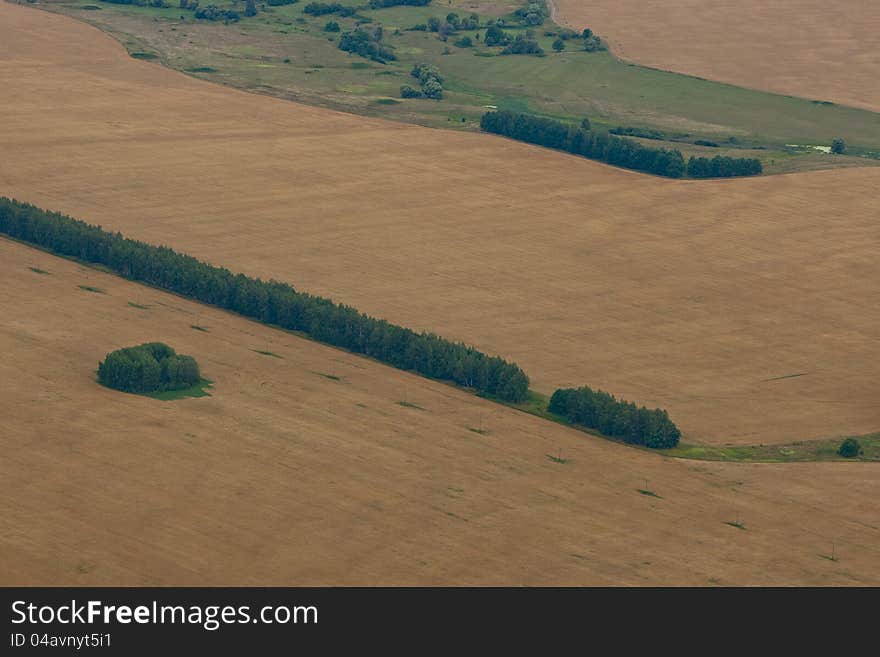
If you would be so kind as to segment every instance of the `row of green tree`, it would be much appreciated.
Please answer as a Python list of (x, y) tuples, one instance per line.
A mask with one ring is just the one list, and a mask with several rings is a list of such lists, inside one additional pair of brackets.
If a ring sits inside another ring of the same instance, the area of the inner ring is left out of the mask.
[(415, 89), (408, 85), (401, 86), (400, 91), (401, 97), (406, 98), (414, 98), (425, 97), (438, 100), (442, 99), (443, 95), (443, 79), (439, 72), (439, 70), (434, 64), (421, 63), (415, 65), (411, 72), (411, 76), (417, 79), (421, 86), (421, 91)]
[(485, 113), (481, 120), (481, 128), (485, 131), (540, 145), (565, 151), (621, 167), (679, 179), (685, 173), (685, 164), (682, 154), (677, 150), (647, 147), (633, 140), (572, 126), (566, 123), (552, 119), (502, 110)]
[(168, 345), (156, 342), (120, 349), (109, 353), (98, 367), (98, 380), (103, 385), (126, 392), (143, 393), (184, 389), (195, 385), (201, 381), (200, 371), (197, 363), (192, 357), (178, 354)]
[(332, 14), (338, 14), (344, 17), (353, 16), (356, 12), (356, 8), (349, 6), (343, 5), (337, 2), (328, 3), (318, 2), (311, 2), (303, 8), (303, 13), (315, 16), (320, 16)]
[(392, 47), (383, 43), (383, 28), (379, 26), (372, 29), (361, 26), (353, 30), (343, 33), (338, 44), (339, 49), (383, 64), (397, 59)]
[(687, 170), (688, 176), (692, 178), (713, 178), (749, 176), (762, 174), (763, 168), (760, 160), (756, 158), (735, 158), (724, 156), (716, 156), (712, 158), (700, 157), (691, 157), (688, 163)]
[(272, 280), (264, 281), (213, 266), (163, 246), (159, 247), (136, 241), (69, 217), (5, 198), (0, 198), (0, 233), (40, 246), (59, 254), (102, 265), (123, 276), (267, 323), (302, 332), (316, 340), (369, 356), (398, 368), (413, 371), (432, 378), (447, 380), (506, 401), (519, 402), (526, 398), (529, 379), (517, 365), (430, 333), (421, 333), (360, 313), (354, 308), (296, 290), (290, 285)]
[(621, 439), (628, 443), (659, 449), (674, 448), (680, 440), (680, 431), (671, 420), (665, 410), (639, 407), (634, 403), (616, 399), (612, 394), (586, 387), (576, 389), (559, 389), (554, 392), (548, 406), (549, 411), (560, 416), (577, 425), (596, 430), (607, 436)]

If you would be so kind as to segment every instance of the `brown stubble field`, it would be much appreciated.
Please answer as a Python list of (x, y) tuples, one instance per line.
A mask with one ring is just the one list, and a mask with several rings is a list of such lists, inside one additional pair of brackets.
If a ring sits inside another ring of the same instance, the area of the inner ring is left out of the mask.
[(880, 112), (880, 4), (873, 0), (790, 0), (771, 2), (759, 0), (553, 0), (557, 22), (578, 29), (589, 27), (608, 40), (615, 54), (628, 61), (742, 86), (811, 99), (824, 100)]
[(234, 270), (285, 281), (392, 321), (465, 341), (519, 362), (530, 375), (536, 389), (549, 393), (557, 386), (591, 384), (641, 403), (666, 407), (692, 443), (767, 443), (872, 432), (880, 428), (880, 407), (877, 403), (880, 346), (878, 169), (851, 169), (723, 182), (667, 181), (610, 168), (592, 162), (490, 136), (432, 130), (327, 111), (214, 86), (129, 57), (118, 44), (95, 29), (61, 17), (0, 2), (0, 147), (0, 193), (66, 212), (152, 243), (163, 243)]
[[(875, 502), (880, 486), (873, 463), (729, 464), (676, 460), (610, 443), (405, 373), (0, 239), (0, 279), (5, 283), (0, 308), (0, 416), (4, 421), (0, 439), (0, 582), (4, 585), (106, 585), (653, 584), (880, 584), (880, 523)], [(102, 388), (93, 378), (97, 363), (110, 349), (159, 339), (196, 358), (213, 384), (210, 397), (165, 402)], [(645, 485), (661, 498), (638, 493)]]

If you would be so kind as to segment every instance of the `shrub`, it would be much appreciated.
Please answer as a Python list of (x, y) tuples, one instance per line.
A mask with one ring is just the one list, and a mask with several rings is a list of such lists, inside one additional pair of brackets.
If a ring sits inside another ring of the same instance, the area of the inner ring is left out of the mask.
[(430, 4), (431, 0), (370, 0), (369, 5), (371, 9), (376, 10), (378, 9), (402, 5), (407, 6), (425, 6)]
[(557, 52), (562, 52), (565, 48), (565, 41), (562, 39), (557, 37), (552, 44), (553, 49)]
[(857, 439), (853, 438), (846, 438), (841, 444), (838, 450), (839, 455), (846, 458), (851, 458), (858, 457), (862, 452), (861, 446)]
[(109, 353), (98, 367), (98, 380), (102, 385), (127, 392), (145, 393), (188, 388), (200, 382), (201, 377), (198, 365), (192, 357), (176, 354), (172, 348), (162, 343), (146, 343), (138, 346), (120, 349)]
[(723, 156), (716, 156), (710, 159), (703, 157), (691, 157), (688, 163), (687, 170), (688, 175), (693, 178), (720, 178), (759, 175), (763, 169), (761, 162), (755, 158), (734, 158)]
[(340, 31), (340, 27), (337, 21), (328, 21), (324, 27), (324, 32), (330, 32), (335, 33)]
[(528, 31), (524, 34), (518, 34), (514, 40), (502, 50), (502, 54), (507, 55), (517, 55), (521, 54), (542, 56), (545, 53), (533, 36), (535, 35), (530, 31)]
[(553, 393), (547, 410), (561, 416), (575, 424), (597, 430), (607, 436), (621, 439), (632, 444), (644, 445), (651, 448), (660, 449), (675, 447), (680, 439), (680, 431), (670, 419), (666, 411), (661, 409), (650, 410), (644, 407), (637, 407), (634, 403), (616, 399), (613, 395), (599, 390), (595, 391), (588, 387), (575, 389), (558, 389)]
[(836, 138), (832, 141), (831, 148), (831, 152), (835, 154), (843, 154), (846, 150), (846, 146), (845, 141), (841, 138)]
[(233, 10), (223, 10), (213, 5), (209, 5), (203, 8), (196, 9), (194, 16), (198, 20), (221, 21), (236, 22), (240, 20), (240, 16), (238, 12)]
[(342, 34), (338, 45), (339, 49), (356, 54), (380, 63), (397, 60), (391, 48), (381, 43), (382, 37), (381, 27), (374, 30), (359, 28)]
[(454, 45), (460, 48), (469, 48), (473, 46), (473, 42), (470, 36), (463, 36), (454, 41)]
[(422, 98), (422, 92), (408, 85), (402, 85), (400, 88), (400, 96), (403, 98)]

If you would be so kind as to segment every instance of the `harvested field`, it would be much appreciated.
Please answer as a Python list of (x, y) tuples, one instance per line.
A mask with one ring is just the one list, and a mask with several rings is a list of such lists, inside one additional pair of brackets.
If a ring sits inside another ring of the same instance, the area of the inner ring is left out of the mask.
[[(3, 418), (0, 467), (0, 585), (612, 584), (880, 584), (880, 532), (875, 501), (880, 491), (875, 465), (864, 463), (749, 465), (687, 462), (629, 449), (488, 402), (465, 393), (0, 239), (0, 276), (5, 285), (0, 307), (0, 412)], [(210, 397), (165, 402), (102, 388), (93, 379), (97, 363), (109, 349), (158, 339), (196, 357), (213, 385)], [(105, 294), (88, 294), (79, 286), (99, 287)]]
[(590, 384), (641, 403), (666, 407), (692, 443), (767, 443), (872, 432), (880, 429), (880, 305), (877, 301), (880, 169), (855, 169), (722, 182), (666, 181), (610, 168), (592, 162), (489, 136), (437, 131), (341, 114), (214, 86), (129, 57), (117, 43), (94, 29), (65, 18), (0, 2), (0, 148), (0, 192), (177, 249), (248, 274), (281, 279), (394, 322), (464, 340), (519, 362), (543, 393), (560, 386)]
[(758, 0), (554, 0), (556, 22), (578, 29), (588, 26), (608, 40), (617, 55), (629, 61), (747, 87), (880, 111), (880, 4), (872, 0), (787, 0), (783, 2), (765, 2)]

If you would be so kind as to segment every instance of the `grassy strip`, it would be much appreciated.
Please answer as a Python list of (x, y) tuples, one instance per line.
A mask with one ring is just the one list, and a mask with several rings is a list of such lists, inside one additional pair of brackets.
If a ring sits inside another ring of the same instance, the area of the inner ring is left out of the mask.
[(186, 398), (196, 398), (210, 396), (212, 395), (206, 390), (211, 387), (213, 382), (204, 378), (200, 382), (193, 386), (184, 389), (164, 391), (151, 393), (145, 393), (144, 396), (164, 401), (171, 401)]

